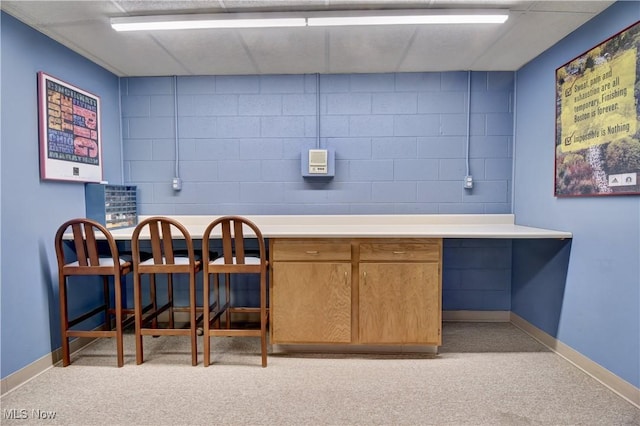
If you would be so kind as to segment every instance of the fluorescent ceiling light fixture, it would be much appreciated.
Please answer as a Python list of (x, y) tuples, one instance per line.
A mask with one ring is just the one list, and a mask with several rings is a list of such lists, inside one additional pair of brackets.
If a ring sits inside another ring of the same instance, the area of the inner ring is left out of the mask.
[(196, 14), (186, 15), (166, 15), (111, 18), (111, 27), (117, 31), (181, 30), (188, 29), (242, 28), (296, 27), (301, 27), (306, 26), (306, 21), (304, 17), (269, 17), (265, 13), (266, 17), (248, 16), (242, 17), (232, 14), (218, 14), (212, 15)]
[(508, 14), (465, 14), (437, 15), (421, 15), (403, 15), (369, 16), (323, 17), (307, 18), (307, 26), (351, 26), (374, 25), (413, 25), (436, 24), (489, 24), (504, 23), (508, 18)]
[(283, 27), (324, 26), (398, 25), (451, 24), (489, 24), (504, 23), (508, 18), (508, 12), (503, 10), (420, 9), (422, 10), (356, 11), (306, 12), (238, 14), (231, 13), (219, 14), (197, 14), (142, 16), (111, 18), (111, 26), (117, 31), (135, 31), (197, 29), (233, 28), (260, 28)]

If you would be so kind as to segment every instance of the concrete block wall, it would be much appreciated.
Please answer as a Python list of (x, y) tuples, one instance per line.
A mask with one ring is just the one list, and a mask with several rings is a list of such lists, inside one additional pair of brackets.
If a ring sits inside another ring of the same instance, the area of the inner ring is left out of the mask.
[(443, 310), (484, 310), (507, 311), (511, 309), (511, 275), (512, 241), (507, 239), (446, 239), (443, 244)]
[[(512, 196), (513, 72), (471, 72), (471, 91), (468, 97), (468, 72), (356, 74), (344, 75), (268, 75), (123, 78), (121, 84), (124, 161), (124, 182), (139, 186), (139, 214), (403, 214), (510, 213)], [(478, 266), (477, 259), (468, 266), (455, 259), (466, 258), (479, 250), (464, 251), (464, 242), (450, 242), (457, 256), (446, 255), (444, 273), (445, 309), (509, 309), (510, 261)], [(301, 155), (315, 147), (335, 149), (335, 177), (330, 180), (311, 180), (301, 177)], [(469, 109), (469, 166), (475, 185), (471, 191), (463, 189), (463, 179), (467, 172), (467, 121)], [(510, 258), (510, 249), (489, 242), (483, 251)], [(184, 183), (180, 192), (173, 191), (171, 181), (178, 174)], [(317, 106), (320, 114), (318, 138)]]
[(183, 191), (173, 192), (170, 181), (176, 175), (175, 162), (174, 77), (127, 78), (122, 81), (122, 98), (125, 180), (140, 186), (140, 213), (205, 214), (232, 213), (263, 214), (509, 213), (511, 209), (512, 157), (512, 110), (513, 73), (472, 72), (470, 132), (470, 170), (475, 182), (473, 191), (465, 191), (461, 183), (466, 173), (467, 95), (467, 72), (432, 73), (320, 75), (320, 147), (334, 149), (336, 153), (336, 176), (329, 182), (303, 180), (300, 170), (300, 156), (318, 144), (316, 117), (316, 75), (214, 76), (177, 78), (178, 142), (179, 174), (183, 181)]

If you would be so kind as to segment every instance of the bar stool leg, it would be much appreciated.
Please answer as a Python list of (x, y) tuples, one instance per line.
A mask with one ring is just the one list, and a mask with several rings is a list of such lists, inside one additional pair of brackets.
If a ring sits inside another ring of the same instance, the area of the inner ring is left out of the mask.
[(134, 293), (135, 315), (135, 332), (136, 354), (136, 362), (139, 366), (143, 361), (143, 341), (141, 332), (142, 324), (142, 318), (143, 314), (142, 312), (141, 289), (141, 279), (137, 272), (134, 276)]
[[(155, 274), (149, 274), (150, 286), (150, 291), (151, 303), (153, 311), (154, 312), (156, 312), (158, 307), (157, 305), (156, 282), (155, 278)], [(158, 328), (158, 323), (157, 316), (154, 316), (152, 320), (152, 327), (154, 328)]]
[[(214, 284), (215, 282), (214, 293), (217, 309), (218, 311), (221, 309), (220, 290), (220, 285), (217, 273), (215, 276)], [(221, 323), (220, 316), (218, 316), (214, 324), (217, 329), (221, 328)]]
[(173, 274), (168, 272), (167, 277), (167, 286), (169, 305), (169, 328), (175, 328), (174, 321), (174, 317), (173, 294)]
[(267, 315), (266, 306), (267, 302), (266, 293), (266, 278), (265, 280), (266, 273), (261, 274), (260, 285), (261, 292), (260, 299), (260, 307), (261, 345), (262, 367), (267, 367), (267, 343), (266, 338), (267, 332), (266, 328), (267, 322)]
[(59, 279), (59, 296), (60, 308), (61, 330), (61, 336), (62, 356), (63, 366), (67, 367), (70, 363), (70, 359), (69, 344), (67, 335), (68, 323), (68, 317), (66, 284), (66, 277), (60, 272)]
[(108, 276), (102, 276), (103, 288), (104, 317), (103, 331), (107, 331), (111, 330), (112, 325), (112, 321), (110, 311), (111, 301), (110, 303), (109, 284)]
[(209, 291), (210, 287), (209, 282), (210, 277), (205, 276), (203, 282), (203, 349), (204, 355), (203, 366), (208, 367), (210, 363), (210, 338), (209, 333), (210, 325), (210, 312)]
[(197, 365), (197, 340), (196, 307), (196, 297), (195, 274), (192, 270), (190, 273), (190, 284), (189, 288), (190, 296), (190, 335), (191, 341), (192, 363), (193, 367)]
[(227, 305), (226, 312), (226, 318), (225, 316), (226, 324), (226, 328), (229, 329), (231, 328), (231, 314), (230, 309), (231, 307), (230, 302), (231, 282), (230, 284), (231, 277), (229, 273), (225, 274), (225, 289), (226, 307)]
[(119, 275), (114, 277), (114, 289), (115, 309), (116, 331), (117, 359), (118, 367), (122, 367), (124, 364), (124, 355), (123, 332), (122, 291), (121, 283), (121, 279)]

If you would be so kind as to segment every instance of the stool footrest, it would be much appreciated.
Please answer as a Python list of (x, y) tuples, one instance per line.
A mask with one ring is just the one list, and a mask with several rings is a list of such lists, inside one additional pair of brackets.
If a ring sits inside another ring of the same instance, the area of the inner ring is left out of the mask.
[(94, 330), (90, 331), (86, 330), (66, 330), (66, 336), (69, 337), (114, 337), (117, 335), (115, 330), (110, 331), (98, 330)]
[(170, 308), (172, 306), (168, 303), (167, 303), (153, 312), (152, 312), (145, 317), (141, 321), (143, 325), (155, 319), (161, 314)]
[(261, 329), (209, 329), (209, 336), (252, 336), (261, 337)]
[(68, 327), (72, 327), (101, 312), (103, 312), (108, 308), (106, 304), (104, 304), (68, 322)]
[(153, 336), (168, 336), (183, 335), (188, 336), (191, 334), (191, 330), (187, 328), (183, 329), (174, 329), (148, 328), (144, 328), (140, 330), (140, 334), (144, 336), (144, 335)]
[[(261, 312), (261, 308), (259, 307), (229, 307), (228, 310), (233, 313), (259, 313)], [(266, 312), (270, 311), (268, 310), (270, 309), (266, 308)]]

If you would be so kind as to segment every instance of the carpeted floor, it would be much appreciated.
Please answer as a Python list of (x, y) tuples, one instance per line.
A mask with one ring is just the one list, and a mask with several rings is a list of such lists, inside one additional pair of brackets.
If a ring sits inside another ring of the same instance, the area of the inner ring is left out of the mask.
[(137, 367), (132, 336), (127, 335), (125, 367), (116, 369), (115, 344), (111, 339), (101, 339), (73, 356), (71, 367), (53, 367), (2, 398), (2, 424), (119, 425), (424, 425), (640, 425), (640, 410), (508, 323), (444, 323), (443, 344), (438, 355), (330, 355), (312, 354), (296, 355), (272, 354), (267, 368), (260, 368), (259, 340), (251, 338), (213, 338), (213, 365), (204, 369), (201, 354), (198, 367), (191, 367), (188, 340), (180, 337), (145, 338), (145, 363)]

